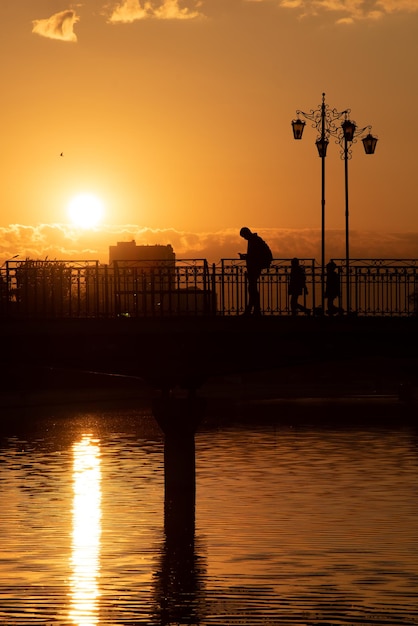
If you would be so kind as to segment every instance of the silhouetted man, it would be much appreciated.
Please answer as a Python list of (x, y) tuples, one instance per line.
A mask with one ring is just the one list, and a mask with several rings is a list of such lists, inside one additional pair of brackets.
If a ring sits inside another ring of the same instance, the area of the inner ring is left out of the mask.
[(247, 268), (248, 294), (248, 301), (243, 315), (247, 316), (252, 314), (256, 316), (261, 315), (260, 301), (260, 297), (258, 289), (258, 280), (263, 269), (269, 267), (272, 259), (272, 254), (266, 242), (256, 233), (252, 233), (248, 227), (242, 227), (239, 235), (247, 241), (247, 251), (245, 254), (239, 253), (240, 259), (245, 259)]

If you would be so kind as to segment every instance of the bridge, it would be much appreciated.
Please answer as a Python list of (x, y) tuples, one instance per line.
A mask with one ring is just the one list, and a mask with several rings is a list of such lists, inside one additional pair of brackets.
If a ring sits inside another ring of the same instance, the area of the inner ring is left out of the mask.
[[(315, 374), (321, 364), (345, 363), (344, 375), (348, 387), (362, 360), (368, 359), (375, 368), (390, 369), (392, 363), (402, 363), (403, 371), (391, 374), (395, 382), (415, 382), (418, 373), (416, 344), (418, 268), (415, 261), (363, 261), (351, 264), (348, 276), (353, 308), (346, 315), (330, 316), (321, 310), (321, 273), (312, 260), (304, 260), (309, 292), (303, 303), (312, 309), (311, 317), (291, 315), (287, 291), (291, 260), (275, 260), (271, 269), (261, 275), (260, 288), (263, 315), (259, 318), (242, 317), (246, 301), (245, 268), (241, 261), (229, 260), (211, 268), (205, 261), (191, 260), (169, 268), (163, 264), (146, 267), (130, 262), (114, 267), (102, 266), (95, 262), (8, 262), (1, 275), (0, 288), (1, 390), (42, 384), (38, 372), (54, 369), (64, 371), (87, 371), (142, 379), (155, 394), (156, 412), (172, 415), (185, 412), (184, 405), (174, 401), (176, 396), (183, 395), (191, 413), (196, 413), (198, 392), (209, 379), (274, 370), (279, 373), (303, 366), (311, 385), (315, 385)], [(342, 283), (347, 277), (342, 263), (340, 267)], [(344, 307), (344, 287), (339, 304)]]
[(194, 412), (193, 398), (199, 397), (199, 390), (214, 377), (228, 377), (272, 370), (279, 373), (303, 367), (305, 379), (300, 381), (300, 389), (305, 384), (316, 385), (318, 369), (330, 363), (330, 372), (338, 364), (344, 364), (344, 382), (349, 389), (351, 379), (359, 377), (361, 361), (372, 362), (377, 378), (385, 376), (391, 381), (399, 383), (414, 381), (418, 373), (416, 341), (417, 322), (416, 318), (327, 318), (260, 317), (259, 318), (229, 317), (207, 317), (152, 319), (119, 318), (113, 319), (35, 319), (29, 320), (7, 319), (0, 326), (2, 348), (1, 367), (1, 384), (3, 391), (40, 384), (39, 372), (54, 369), (66, 372), (89, 371), (143, 379), (168, 414), (178, 416), (178, 410), (184, 412), (184, 406), (175, 401), (176, 396), (184, 397)]

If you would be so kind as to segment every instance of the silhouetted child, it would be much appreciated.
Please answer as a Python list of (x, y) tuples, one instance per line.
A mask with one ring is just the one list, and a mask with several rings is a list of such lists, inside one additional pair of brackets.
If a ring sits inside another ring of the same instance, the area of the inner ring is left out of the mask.
[(337, 268), (336, 264), (331, 260), (326, 266), (326, 287), (324, 296), (327, 298), (327, 303), (328, 309), (327, 311), (328, 315), (341, 314), (345, 311), (334, 304), (334, 300), (340, 296), (340, 277)]
[(290, 296), (290, 306), (292, 315), (297, 315), (298, 310), (310, 316), (311, 310), (298, 302), (298, 298), (302, 295), (307, 295), (308, 291), (306, 285), (306, 277), (304, 268), (299, 264), (299, 260), (296, 258), (292, 258), (291, 263), (290, 279), (289, 281), (288, 292)]

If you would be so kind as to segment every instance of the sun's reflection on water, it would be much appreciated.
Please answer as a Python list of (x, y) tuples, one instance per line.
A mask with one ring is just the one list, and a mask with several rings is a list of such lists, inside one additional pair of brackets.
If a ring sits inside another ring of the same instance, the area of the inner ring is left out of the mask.
[(70, 619), (77, 626), (95, 626), (98, 622), (98, 608), (100, 564), (101, 510), (101, 470), (99, 441), (90, 434), (84, 434), (81, 440), (73, 444), (73, 509), (72, 520), (71, 583), (71, 598)]

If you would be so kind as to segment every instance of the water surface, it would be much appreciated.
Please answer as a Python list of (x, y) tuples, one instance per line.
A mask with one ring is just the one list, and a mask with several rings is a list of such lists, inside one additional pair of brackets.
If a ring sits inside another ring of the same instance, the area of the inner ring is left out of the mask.
[(0, 485), (0, 535), (3, 543), (0, 558), (0, 623), (10, 625), (99, 626), (132, 624), (259, 625), (339, 624), (418, 625), (418, 434), (410, 427), (301, 428), (283, 427), (273, 420), (261, 425), (255, 421), (201, 428), (195, 437), (196, 507), (192, 496), (175, 499), (170, 510), (165, 505), (164, 440), (151, 415), (129, 411), (70, 411), (65, 415), (55, 416), (48, 409), (25, 424), (7, 429), (1, 440)]

